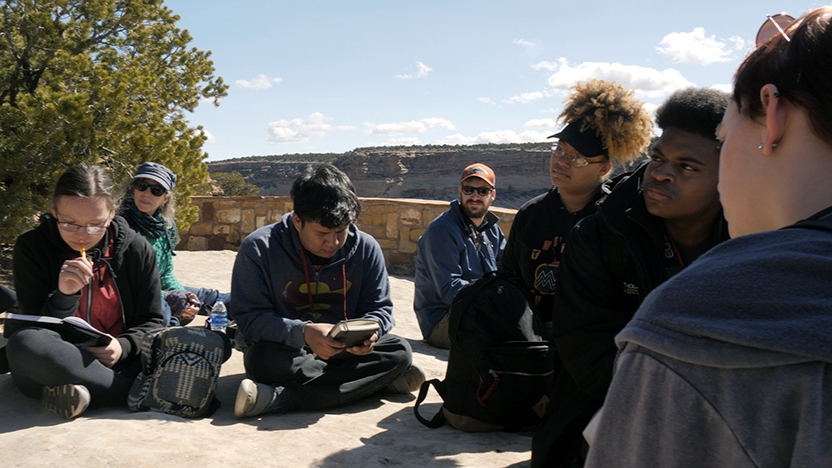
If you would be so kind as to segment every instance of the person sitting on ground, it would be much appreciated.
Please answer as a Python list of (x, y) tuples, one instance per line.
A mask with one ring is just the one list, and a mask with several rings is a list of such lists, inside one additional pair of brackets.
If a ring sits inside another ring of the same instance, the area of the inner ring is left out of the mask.
[(548, 138), (555, 138), (548, 170), (553, 185), (549, 190), (524, 204), (515, 216), (499, 268), (509, 275), (520, 278), (534, 299), (535, 310), (544, 322), (551, 322), (557, 273), (568, 233), (577, 222), (595, 211), (595, 203), (603, 196), (609, 193), (616, 180), (607, 180), (615, 161), (622, 165), (640, 157), (647, 149), (652, 137), (652, 121), (642, 102), (633, 97), (633, 92), (615, 83), (601, 80), (591, 80), (574, 86), (564, 110), (559, 117), (565, 125), (564, 129)]
[[(381, 391), (408, 393), (417, 390), (424, 380), (423, 372), (412, 364), (412, 350), (406, 340), (388, 333), (394, 325), (390, 286), (381, 250), (377, 242), (354, 225), (361, 209), (353, 185), (345, 174), (329, 163), (308, 171), (294, 181), (291, 192), (294, 209), (275, 224), (266, 226), (250, 234), (241, 244), (233, 269), (231, 314), (238, 323), (238, 335), (244, 338), (244, 362), (246, 377), (239, 386), (234, 410), (237, 417), (251, 417), (266, 413), (283, 413), (294, 410), (316, 410), (342, 406)], [(328, 335), (334, 323), (354, 317), (378, 321), (379, 331), (359, 345), (348, 347)]]
[(1, 284), (0, 285), (0, 313), (6, 312), (16, 308), (17, 303), (16, 294), (13, 290)]
[(140, 354), (142, 341), (146, 333), (163, 325), (160, 285), (155, 255), (150, 245), (130, 228), (122, 217), (116, 215), (118, 200), (109, 175), (99, 166), (81, 164), (70, 168), (58, 178), (51, 204), (51, 213), (43, 215), (39, 226), (20, 235), (16, 241), (13, 254), (13, 277), (20, 313), (60, 318), (79, 317), (113, 338), (107, 346), (80, 348), (62, 339), (56, 331), (37, 327), (20, 328), (11, 335), (6, 348), (13, 381), (22, 393), (33, 398), (41, 398), (46, 408), (69, 420), (85, 412), (92, 399), (98, 404), (125, 404), (131, 385), (142, 368)]
[(220, 292), (214, 289), (185, 287), (175, 278), (173, 261), (174, 249), (179, 240), (178, 232), (174, 218), (175, 206), (173, 191), (177, 181), (177, 176), (165, 166), (152, 162), (145, 162), (139, 166), (123, 198), (120, 213), (127, 221), (130, 227), (147, 239), (155, 249), (164, 299), (162, 306), (166, 324), (174, 326), (190, 323), (197, 314), (208, 315), (215, 302), (220, 299), (227, 304), (230, 302), (230, 294)]
[[(17, 304), (16, 293), (11, 289), (1, 284), (0, 285), (0, 313), (10, 312), (17, 313)], [(5, 346), (0, 347), (0, 374), (4, 374), (9, 372), (8, 362), (6, 355), (6, 349)]]
[(613, 337), (629, 322), (645, 295), (689, 265), (707, 250), (729, 238), (717, 192), (719, 157), (714, 132), (730, 99), (727, 93), (709, 89), (689, 88), (673, 93), (656, 111), (656, 123), (664, 132), (650, 150), (650, 160), (618, 185), (600, 202), (596, 213), (581, 220), (568, 236), (554, 300), (553, 326), (555, 343), (564, 369), (557, 377), (552, 397), (552, 411), (543, 430), (536, 435), (533, 456), (534, 466), (571, 466), (582, 461), (585, 448), (581, 432), (601, 405), (612, 377), (616, 349)]
[(786, 14), (770, 16), (758, 34), (757, 48), (743, 61), (735, 75), (732, 99), (717, 133), (721, 143), (719, 191), (732, 239), (715, 248), (650, 294), (616, 340), (620, 351), (614, 376), (587, 460), (588, 467), (709, 466), (753, 467), (768, 466), (832, 466), (832, 301), (829, 297), (832, 281), (832, 115), (832, 7), (824, 5), (794, 20)]
[(433, 220), (419, 239), (416, 263), (414, 302), (413, 306), (423, 337), (429, 345), (444, 349), (450, 349), (449, 324), (449, 309), (456, 294), (466, 285), (472, 281), (495, 272), (505, 246), (505, 237), (497, 223), (499, 219), (488, 210), (496, 196), (496, 180), (494, 172), (485, 164), (477, 163), (465, 168), (462, 173), (457, 200), (452, 201), (448, 210)]

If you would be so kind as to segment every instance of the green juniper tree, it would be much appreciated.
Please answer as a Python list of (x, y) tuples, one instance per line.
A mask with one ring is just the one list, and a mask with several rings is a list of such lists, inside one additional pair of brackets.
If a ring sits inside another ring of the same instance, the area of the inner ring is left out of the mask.
[(255, 196), (259, 194), (260, 188), (246, 181), (240, 172), (213, 172), (211, 177), (222, 190), (224, 195), (229, 196)]
[(81, 163), (95, 163), (111, 167), (115, 181), (125, 181), (140, 162), (153, 161), (166, 165), (181, 178), (176, 188), (178, 199), (184, 202), (176, 214), (182, 228), (196, 218), (195, 208), (187, 205), (194, 186), (203, 182), (207, 175), (202, 146), (206, 138), (201, 127), (189, 128), (185, 113), (194, 109), (203, 98), (217, 105), (228, 89), (220, 77), (215, 77), (209, 52), (187, 47), (192, 37), (175, 25), (179, 17), (163, 5), (163, 0), (5, 0), (0, 9), (0, 191), (0, 242), (9, 242), (36, 222), (37, 214), (48, 209), (48, 198), (58, 175), (69, 166)]

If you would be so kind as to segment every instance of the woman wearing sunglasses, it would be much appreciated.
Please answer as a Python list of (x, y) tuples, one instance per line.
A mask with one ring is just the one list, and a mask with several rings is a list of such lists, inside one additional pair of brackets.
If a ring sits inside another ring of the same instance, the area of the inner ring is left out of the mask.
[(80, 164), (69, 169), (58, 178), (51, 204), (51, 213), (43, 215), (39, 226), (22, 234), (15, 243), (13, 258), (14, 280), (20, 314), (63, 318), (75, 315), (113, 338), (104, 347), (78, 347), (65, 340), (56, 331), (35, 327), (20, 328), (10, 336), (6, 349), (13, 382), (24, 395), (42, 399), (46, 408), (66, 418), (74, 418), (87, 409), (91, 399), (101, 404), (114, 403), (124, 405), (130, 388), (141, 367), (140, 355), (142, 339), (148, 331), (162, 326), (160, 285), (153, 250), (114, 211), (119, 202), (110, 178), (102, 167)]
[(832, 24), (832, 7), (824, 6), (793, 21), (781, 14), (769, 17), (759, 33), (757, 47), (736, 71), (732, 100), (716, 133), (722, 143), (719, 173), (719, 192), (732, 239), (719, 245), (648, 296), (634, 318), (616, 339), (619, 349), (616, 371), (589, 455), (587, 466), (726, 466), (737, 467), (782, 466), (832, 466), (832, 258)]
[(175, 212), (173, 191), (177, 181), (177, 176), (165, 166), (152, 162), (145, 162), (139, 166), (126, 192), (119, 212), (127, 221), (132, 228), (148, 240), (155, 250), (164, 299), (162, 306), (166, 324), (173, 325), (185, 325), (193, 320), (194, 316), (201, 311), (203, 316), (208, 314), (218, 298), (227, 304), (231, 295), (213, 289), (184, 287), (175, 277), (173, 271), (173, 261), (174, 249), (179, 239), (178, 232), (174, 218)]
[(636, 159), (649, 145), (652, 134), (652, 122), (641, 101), (634, 98), (633, 93), (614, 83), (600, 80), (592, 80), (575, 86), (566, 102), (566, 107), (559, 117), (566, 125), (561, 131), (549, 138), (558, 138), (553, 145), (549, 170), (552, 186), (547, 192), (527, 202), (518, 212), (513, 222), (505, 251), (501, 261), (501, 269), (521, 278), (533, 295), (536, 308), (545, 322), (551, 322), (556, 276), (566, 235), (579, 220), (595, 211), (595, 202), (611, 190), (612, 182), (605, 183), (615, 161), (622, 163)]

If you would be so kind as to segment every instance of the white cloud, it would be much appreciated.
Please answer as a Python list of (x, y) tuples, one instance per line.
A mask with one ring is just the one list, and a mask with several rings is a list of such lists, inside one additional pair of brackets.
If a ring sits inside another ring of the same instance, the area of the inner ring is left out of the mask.
[(661, 71), (656, 69), (618, 63), (594, 62), (584, 62), (571, 67), (565, 58), (560, 58), (557, 71), (548, 78), (549, 85), (556, 90), (565, 91), (577, 83), (595, 78), (616, 82), (626, 88), (635, 90), (636, 96), (652, 98), (661, 97), (679, 89), (694, 86), (691, 82), (684, 78), (678, 70), (670, 68)]
[(203, 133), (206, 139), (206, 143), (211, 144), (212, 144), (216, 143), (217, 139), (214, 135), (207, 131), (203, 129)]
[(412, 133), (422, 133), (427, 131), (427, 127), (424, 123), (416, 121), (410, 121), (412, 122), (391, 123), (383, 124), (365, 123), (365, 133), (369, 135), (396, 135)]
[(655, 122), (655, 113), (659, 106), (658, 104), (650, 103), (644, 103), (644, 109), (650, 116)]
[(526, 54), (532, 57), (538, 56), (543, 51), (543, 47), (540, 40), (527, 40), (522, 38), (520, 39), (513, 39), (512, 43), (524, 47)]
[(520, 103), (523, 104), (527, 104), (543, 98), (545, 93), (538, 91), (523, 93), (519, 95), (513, 96), (507, 99), (502, 100), (503, 103), (510, 104)]
[(511, 42), (514, 44), (523, 46), (529, 48), (533, 48), (537, 46), (537, 44), (533, 41), (529, 41), (522, 39), (515, 39)]
[(705, 28), (693, 28), (692, 32), (674, 32), (665, 36), (656, 48), (659, 52), (672, 58), (674, 62), (695, 63), (701, 65), (709, 65), (716, 62), (727, 62), (736, 58), (737, 53), (744, 51), (746, 47), (745, 41), (738, 37), (732, 37), (726, 40), (720, 40), (713, 36), (705, 36)]
[(416, 63), (417, 71), (411, 74), (405, 74), (395, 75), (395, 78), (404, 79), (417, 79), (426, 77), (429, 73), (433, 71), (431, 67), (421, 62), (417, 61)]
[(444, 128), (450, 130), (455, 130), (455, 126), (449, 121), (445, 119), (441, 118), (426, 118), (421, 120), (421, 122), (425, 123), (428, 127), (433, 128)]
[(418, 137), (403, 137), (401, 138), (394, 138), (381, 143), (376, 143), (371, 142), (367, 145), (374, 146), (405, 146), (420, 145), (421, 143)]
[(322, 113), (316, 112), (310, 115), (307, 119), (297, 118), (289, 120), (281, 120), (268, 123), (268, 130), (269, 136), (266, 141), (271, 144), (280, 143), (303, 143), (307, 142), (312, 138), (318, 138), (323, 137), (325, 133), (333, 130), (333, 126), (324, 122), (327, 118)]
[(728, 93), (732, 93), (733, 91), (733, 85), (731, 84), (715, 84), (709, 87), (709, 88)]
[(443, 118), (426, 118), (419, 121), (415, 121), (395, 123), (377, 124), (369, 122), (365, 123), (365, 133), (369, 135), (397, 135), (426, 132), (430, 128), (442, 128), (450, 130), (455, 130), (453, 123)]
[(257, 90), (272, 88), (272, 84), (279, 84), (282, 80), (282, 78), (276, 77), (270, 78), (264, 74), (260, 74), (252, 80), (238, 80), (234, 83), (240, 88)]
[(719, 40), (714, 35), (706, 36), (704, 28), (698, 27), (691, 32), (674, 32), (664, 36), (657, 49), (661, 53), (670, 57), (676, 62), (691, 63), (705, 65), (717, 62), (726, 62), (734, 59), (747, 48), (746, 41), (738, 37), (732, 37), (726, 40)]
[(511, 130), (503, 130), (492, 132), (483, 132), (474, 137), (467, 137), (458, 133), (444, 138), (438, 141), (437, 144), (446, 144), (453, 145), (455, 144), (466, 145), (486, 143), (514, 143), (537, 142), (544, 141), (549, 133), (528, 130), (519, 134)]
[(550, 128), (559, 126), (556, 119), (534, 119), (525, 123), (524, 126), (528, 128)]
[(543, 69), (551, 71), (555, 71), (558, 69), (559, 65), (558, 63), (545, 61), (540, 62), (531, 66), (534, 70), (539, 70)]
[(482, 103), (490, 105), (496, 105), (496, 103), (489, 98), (485, 97), (480, 97), (479, 100)]

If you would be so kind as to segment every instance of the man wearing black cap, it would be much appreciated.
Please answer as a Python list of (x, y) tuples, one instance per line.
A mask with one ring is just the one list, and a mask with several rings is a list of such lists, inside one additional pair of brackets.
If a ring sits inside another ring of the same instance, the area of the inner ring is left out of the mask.
[(728, 239), (727, 225), (724, 220), (717, 190), (719, 155), (714, 133), (728, 104), (729, 94), (713, 90), (690, 88), (675, 93), (656, 111), (656, 122), (664, 132), (651, 149), (649, 161), (617, 184), (612, 192), (598, 204), (597, 212), (581, 220), (569, 234), (559, 272), (559, 278), (554, 297), (553, 321), (554, 339), (563, 367), (557, 378), (551, 400), (553, 412), (533, 441), (532, 466), (581, 466), (585, 444), (581, 433), (595, 412), (602, 404), (611, 380), (616, 352), (614, 337), (629, 321), (647, 294), (716, 244)]
[(505, 237), (497, 224), (498, 218), (488, 210), (496, 196), (496, 182), (494, 172), (486, 165), (479, 163), (466, 167), (462, 173), (458, 195), (460, 199), (452, 201), (450, 209), (433, 220), (418, 241), (415, 282), (414, 308), (422, 334), (427, 343), (446, 350), (450, 347), (450, 338), (448, 334), (449, 316), (448, 312), (455, 295), (468, 283), (495, 271), (505, 246)]

